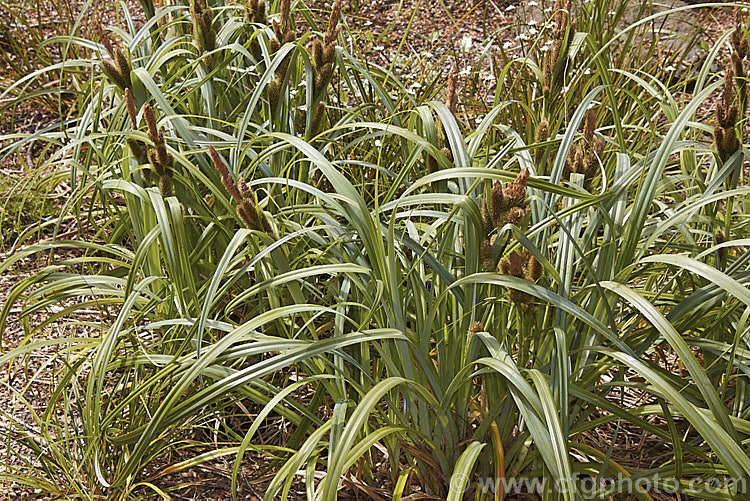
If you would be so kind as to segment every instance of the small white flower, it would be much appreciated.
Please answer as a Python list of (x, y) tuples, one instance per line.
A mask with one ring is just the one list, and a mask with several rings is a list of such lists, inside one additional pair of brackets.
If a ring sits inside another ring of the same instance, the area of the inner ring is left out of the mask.
[(470, 75), (471, 71), (471, 68), (467, 66), (468, 67), (463, 68), (459, 73), (459, 76), (466, 76)]
[(529, 26), (533, 26), (538, 24), (538, 21), (537, 21), (533, 19), (531, 20), (529, 20), (528, 23)]
[(542, 52), (546, 52), (548, 51), (550, 47), (548, 45), (544, 45), (538, 49)]
[(378, 139), (377, 138), (374, 142), (374, 144), (376, 147), (380, 147), (382, 146), (382, 142)]
[(665, 69), (664, 67), (664, 71), (668, 72), (672, 72), (676, 71), (677, 68), (672, 65), (668, 65)]
[(303, 112), (307, 111), (307, 106), (305, 105), (300, 105), (298, 108), (298, 110)]
[(516, 9), (516, 6), (514, 5), (508, 5), (505, 10), (507, 11), (511, 11)]
[(531, 0), (526, 4), (530, 7), (538, 6), (539, 4), (538, 2), (534, 0)]
[(611, 9), (608, 13), (609, 16), (614, 16), (616, 15), (616, 11), (612, 10)]
[(570, 90), (570, 86), (566, 85), (567, 86), (563, 86), (561, 90), (561, 93), (565, 94), (566, 93)]
[(553, 8), (550, 6), (548, 6), (544, 8), (544, 12), (549, 13), (547, 12), (552, 12)]
[(411, 88), (421, 88), (422, 86), (422, 84), (418, 82), (415, 82), (410, 85)]
[(526, 33), (522, 33), (517, 36), (517, 39), (523, 41), (527, 41), (530, 39), (529, 35), (525, 34)]
[(583, 74), (586, 75), (590, 75), (591, 71), (591, 69), (587, 67), (584, 71)]
[(514, 42), (510, 41), (506, 41), (503, 45), (502, 48), (506, 50), (511, 48), (515, 46)]
[(414, 96), (416, 93), (413, 89), (409, 88), (408, 88), (404, 91), (408, 94)]
[(374, 46), (373, 49), (375, 51), (380, 51), (384, 50), (384, 46), (380, 45), (376, 45), (378, 46)]
[(305, 80), (301, 80), (298, 85), (298, 86), (302, 87), (306, 87), (307, 83), (307, 81)]
[(488, 74), (483, 77), (484, 80), (490, 82), (488, 81), (493, 81), (497, 78), (492, 74)]
[(743, 13), (747, 13), (749, 9), (747, 8), (749, 7), (742, 7), (741, 10)]
[(460, 48), (462, 52), (467, 52), (471, 50), (472, 44), (472, 40), (471, 36), (467, 35), (464, 35), (461, 41)]
[(368, 20), (363, 23), (364, 26), (370, 26), (374, 23), (373, 22)]
[(475, 120), (476, 123), (479, 124), (481, 123), (483, 119), (480, 117), (476, 117)]
[(533, 36), (539, 33), (539, 30), (534, 27), (530, 27), (528, 30), (529, 34)]

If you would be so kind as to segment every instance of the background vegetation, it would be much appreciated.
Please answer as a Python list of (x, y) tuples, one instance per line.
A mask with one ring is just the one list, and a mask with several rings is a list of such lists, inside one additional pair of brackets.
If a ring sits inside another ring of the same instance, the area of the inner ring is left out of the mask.
[[(511, 493), (484, 489), (478, 478), (537, 479), (544, 499), (605, 498), (623, 493), (650, 500), (650, 493), (629, 491), (628, 477), (705, 499), (705, 482), (723, 478), (712, 499), (747, 499), (737, 490), (750, 475), (748, 384), (750, 302), (744, 149), (747, 37), (740, 10), (734, 27), (696, 60), (700, 26), (669, 54), (648, 34), (666, 16), (646, 10), (627, 25), (627, 5), (598, 1), (550, 4), (545, 23), (518, 33), (519, 53), (490, 40), (475, 68), (490, 67), (497, 79), (492, 106), (477, 117), (464, 112), (481, 107), (461, 92), (456, 74), (429, 73), (418, 93), (395, 72), (364, 61), (335, 1), (324, 17), (302, 2), (172, 2), (156, 5), (144, 0), (145, 23), (138, 28), (126, 9), (121, 22), (87, 38), (77, 33), (44, 41), (49, 47), (66, 47), (64, 59), (29, 72), (3, 90), (7, 109), (27, 99), (65, 95), (69, 102), (58, 126), (29, 134), (6, 134), (3, 155), (17, 155), (32, 141), (46, 145), (34, 163), (36, 187), (67, 190), (56, 216), (3, 243), (8, 252), (0, 270), (9, 270), (26, 258), (74, 248), (72, 257), (55, 261), (14, 285), (0, 315), (0, 333), (15, 307), (26, 337), (3, 351), (5, 391), (23, 398), (3, 416), (4, 480), (48, 495), (88, 497), (169, 496), (163, 476), (222, 458), (232, 460), (231, 489), (240, 497), (250, 462), (270, 476), (264, 497), (332, 499), (352, 490), (399, 499), (417, 491), (441, 498), (502, 499)], [(29, 355), (52, 346), (57, 349), (28, 381), (47, 380), (46, 392), (28, 398), (14, 383)], [(629, 429), (653, 438), (645, 463), (627, 464), (617, 455), (618, 437)], [(44, 328), (65, 321), (64, 336), (47, 340)], [(31, 91), (46, 81), (66, 82), (41, 94)], [(609, 434), (608, 444), (586, 439), (596, 429)]]

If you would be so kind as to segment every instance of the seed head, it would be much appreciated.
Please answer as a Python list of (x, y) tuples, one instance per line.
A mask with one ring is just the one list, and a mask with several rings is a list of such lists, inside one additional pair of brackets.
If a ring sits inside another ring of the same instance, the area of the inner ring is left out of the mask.
[(159, 181), (159, 187), (163, 197), (168, 197), (172, 195), (173, 191), (172, 179), (171, 175), (165, 173), (165, 174), (161, 175)]
[(311, 123), (311, 136), (316, 135), (319, 131), (325, 117), (326, 106), (324, 102), (319, 102), (316, 108), (315, 114)]
[(324, 53), (323, 44), (319, 39), (315, 39), (312, 44), (312, 50), (313, 60), (316, 68), (321, 68), (324, 64)]
[(222, 183), (227, 191), (236, 201), (241, 202), (243, 198), (230, 174), (224, 161), (222, 158), (213, 146), (209, 146), (209, 153), (216, 168), (220, 175)]
[(483, 229), (485, 237), (489, 237), (490, 234), (494, 231), (496, 227), (495, 223), (490, 215), (487, 205), (487, 201), (486, 198), (482, 206), (482, 217)]
[(503, 225), (504, 213), (508, 207), (508, 203), (504, 197), (502, 184), (498, 181), (496, 181), (493, 186), (490, 199), (490, 209), (493, 223), (498, 226)]
[(542, 277), (543, 269), (541, 263), (532, 255), (529, 258), (527, 266), (527, 280), (532, 282), (536, 282)]
[(483, 325), (479, 322), (476, 322), (472, 323), (468, 330), (468, 339), (471, 339), (476, 333), (481, 332), (484, 330)]
[(482, 269), (485, 271), (492, 271), (494, 267), (494, 260), (492, 254), (492, 248), (491, 244), (489, 240), (485, 239), (480, 245), (480, 261), (482, 264)]
[(535, 142), (540, 143), (545, 142), (549, 136), (549, 123), (547, 119), (543, 119), (539, 124), (535, 136)]
[(455, 64), (449, 75), (447, 85), (446, 100), (446, 104), (449, 109), (451, 113), (455, 114), (457, 109), (458, 103), (458, 94), (457, 90), (458, 80), (458, 71)]
[(254, 230), (263, 231), (263, 228), (258, 217), (257, 208), (253, 200), (249, 198), (247, 199), (243, 199), (238, 205), (236, 211), (239, 218), (249, 228)]
[(334, 46), (338, 37), (339, 27), (338, 27), (341, 16), (341, 12), (342, 8), (341, 4), (341, 0), (334, 0), (332, 7), (331, 13), (329, 18), (328, 25), (324, 38), (324, 44), (327, 46)]
[(596, 125), (596, 113), (594, 109), (590, 109), (587, 114), (585, 121), (583, 136), (587, 144), (592, 144), (594, 138), (594, 134)]
[(124, 94), (126, 109), (130, 119), (131, 124), (131, 128), (134, 130), (138, 128), (137, 121), (137, 116), (136, 105), (135, 100), (131, 91), (129, 88), (126, 88)]
[(528, 213), (528, 210), (519, 207), (515, 207), (510, 209), (505, 217), (504, 224), (512, 224), (516, 226), (521, 226), (522, 222)]
[(138, 164), (141, 165), (148, 163), (148, 149), (145, 144), (141, 142), (134, 139), (128, 139), (127, 143), (133, 157), (137, 160)]

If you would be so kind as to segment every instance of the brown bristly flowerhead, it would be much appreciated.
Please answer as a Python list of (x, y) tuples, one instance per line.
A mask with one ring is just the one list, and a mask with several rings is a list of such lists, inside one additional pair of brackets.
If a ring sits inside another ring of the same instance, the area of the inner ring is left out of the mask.
[(244, 179), (240, 178), (237, 184), (238, 189), (240, 196), (244, 199), (249, 198), (255, 200), (255, 194), (251, 187), (248, 185)]
[(124, 88), (128, 88), (131, 87), (131, 78), (130, 76), (131, 68), (128, 57), (125, 53), (121, 48), (117, 47), (114, 54), (114, 62), (122, 79), (125, 83)]
[(168, 152), (166, 147), (166, 143), (164, 139), (163, 132), (159, 131), (159, 137), (160, 141), (155, 145), (155, 149), (157, 153), (157, 157), (160, 167), (166, 170), (167, 167), (172, 167), (173, 163), (173, 159), (172, 155)]
[(291, 0), (281, 0), (280, 9), (280, 16), (282, 25), (281, 25), (283, 33), (285, 33), (289, 30), (289, 26), (291, 9)]
[(315, 135), (319, 132), (325, 117), (325, 113), (327, 108), (325, 102), (319, 102), (315, 110), (315, 114), (311, 123), (311, 136)]
[(146, 122), (148, 135), (151, 141), (155, 144), (159, 141), (159, 132), (156, 121), (155, 114), (153, 107), (148, 103), (146, 103), (143, 108), (144, 112), (144, 118)]
[(481, 264), (484, 271), (492, 271), (494, 267), (494, 260), (492, 254), (492, 246), (489, 240), (486, 239), (481, 242), (479, 255)]
[(509, 183), (502, 191), (508, 207), (519, 207), (524, 204), (527, 194), (526, 184), (529, 176), (528, 169), (524, 168), (518, 175), (513, 183)]
[[(524, 257), (516, 251), (511, 252), (508, 256), (500, 261), (500, 270), (502, 274), (513, 276), (535, 282), (541, 277), (541, 267), (535, 259), (524, 249)], [(522, 291), (513, 288), (509, 288), (508, 292), (510, 301), (519, 305), (525, 309), (533, 302), (534, 297)]]
[(172, 176), (166, 173), (161, 175), (159, 181), (159, 186), (161, 193), (163, 197), (168, 197), (172, 195), (173, 191)]
[(489, 237), (491, 233), (495, 230), (496, 226), (492, 218), (488, 209), (488, 203), (486, 197), (482, 204), (482, 209), (481, 214), (482, 218), (483, 230), (485, 237)]
[(263, 228), (258, 217), (258, 212), (254, 200), (248, 198), (240, 201), (236, 210), (238, 216), (248, 228), (259, 231), (263, 231)]
[(229, 194), (238, 202), (242, 202), (243, 198), (240, 193), (235, 183), (233, 178), (232, 178), (224, 161), (220, 155), (213, 146), (209, 146), (209, 153), (216, 168), (220, 175), (222, 183)]
[(524, 273), (523, 258), (515, 250), (508, 256), (509, 266), (509, 274), (513, 276), (521, 278), (524, 277)]
[(330, 15), (326, 32), (324, 38), (324, 44), (327, 46), (334, 46), (337, 40), (339, 31), (339, 23), (341, 16), (342, 7), (341, 4), (341, 0), (334, 0), (332, 6), (331, 14)]
[(335, 45), (325, 45), (323, 53), (323, 60), (324, 64), (329, 63), (333, 64), (335, 62), (336, 54), (336, 50)]
[(484, 330), (484, 329), (481, 323), (477, 321), (471, 324), (468, 330), (468, 339), (471, 339), (476, 333), (481, 332)]
[(527, 280), (533, 282), (537, 282), (541, 277), (543, 272), (543, 268), (540, 262), (532, 255), (529, 258), (527, 266)]
[(458, 71), (456, 65), (454, 64), (448, 77), (446, 95), (446, 105), (451, 112), (451, 113), (455, 114), (457, 110), (458, 106)]
[(138, 128), (137, 121), (137, 116), (136, 105), (135, 100), (132, 93), (128, 87), (124, 92), (124, 96), (126, 107), (127, 112), (130, 119), (131, 127), (134, 131)]
[(542, 119), (539, 124), (536, 131), (535, 136), (535, 142), (540, 143), (545, 142), (549, 136), (549, 123), (546, 119)]
[(596, 127), (596, 113), (594, 109), (590, 109), (586, 115), (583, 136), (587, 143), (589, 145), (593, 143), (595, 129)]
[(510, 262), (508, 258), (504, 258), (500, 260), (499, 265), (500, 273), (506, 275), (510, 275)]
[(496, 181), (492, 187), (490, 199), (490, 208), (492, 219), (495, 225), (499, 226), (503, 224), (504, 213), (508, 207), (508, 204), (504, 197), (503, 191), (503, 187), (500, 181)]
[(748, 50), (747, 42), (743, 32), (743, 24), (744, 18), (740, 9), (735, 7), (734, 12), (734, 17), (735, 29), (731, 36), (731, 45), (735, 52), (737, 52), (740, 59), (744, 59), (747, 55), (747, 48)]
[(508, 212), (505, 216), (504, 224), (512, 224), (520, 227), (524, 219), (528, 213), (528, 209), (524, 209), (519, 207), (514, 207), (508, 211)]
[(105, 59), (101, 61), (102, 67), (105, 73), (110, 79), (114, 83), (121, 89), (129, 88), (128, 81), (124, 79), (120, 72), (118, 67), (113, 60)]
[(105, 47), (108, 53), (112, 56), (114, 55), (114, 49), (111, 41), (107, 33), (105, 33), (100, 25), (96, 25), (94, 29), (97, 36), (101, 42)]
[(317, 38), (313, 40), (311, 50), (313, 57), (314, 64), (316, 69), (321, 67), (325, 64), (324, 57), (324, 51), (323, 44), (321, 40)]
[(127, 142), (129, 148), (133, 156), (137, 161), (139, 165), (142, 165), (148, 163), (148, 150), (147, 146), (143, 143), (137, 140), (133, 139), (128, 139)]
[(167, 174), (166, 170), (163, 168), (161, 163), (158, 157), (158, 152), (154, 149), (149, 149), (147, 155), (148, 160), (153, 169), (159, 177)]
[(281, 84), (278, 78), (272, 80), (268, 83), (267, 87), (269, 102), (271, 110), (271, 115), (275, 117), (280, 98), (280, 92)]
[(319, 69), (318, 73), (315, 80), (315, 87), (314, 92), (318, 94), (322, 93), (326, 88), (331, 77), (333, 72), (333, 67), (332, 63), (326, 63), (323, 67)]

